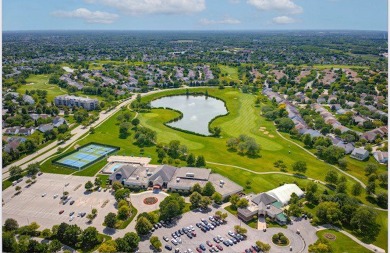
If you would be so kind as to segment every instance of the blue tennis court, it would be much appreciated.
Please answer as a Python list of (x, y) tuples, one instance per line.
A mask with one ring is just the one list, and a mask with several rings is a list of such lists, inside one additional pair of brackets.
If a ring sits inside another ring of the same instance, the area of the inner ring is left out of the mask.
[(119, 147), (108, 146), (104, 145), (92, 144), (88, 144), (82, 147), (66, 156), (58, 159), (58, 160), (53, 161), (53, 163), (68, 167), (79, 169), (91, 164), (107, 155), (119, 150)]

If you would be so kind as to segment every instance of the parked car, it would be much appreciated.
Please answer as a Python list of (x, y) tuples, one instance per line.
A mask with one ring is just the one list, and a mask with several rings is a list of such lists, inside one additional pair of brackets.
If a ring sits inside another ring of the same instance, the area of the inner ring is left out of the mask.
[(163, 240), (167, 242), (169, 241), (169, 238), (165, 236), (163, 236)]
[(70, 216), (72, 216), (74, 214), (73, 210), (69, 215)]
[(58, 197), (60, 195), (56, 194), (53, 196), (54, 199)]
[(74, 216), (71, 216), (69, 220), (70, 221), (72, 221), (74, 218)]
[(165, 248), (170, 251), (172, 250), (172, 247), (169, 245), (165, 245)]
[(218, 244), (215, 246), (219, 249), (218, 250), (222, 251), (223, 249), (224, 248), (220, 245)]
[(172, 239), (171, 242), (176, 246), (178, 243), (176, 239)]
[(70, 200), (70, 205), (73, 205), (75, 201), (73, 199), (71, 202)]
[(196, 250), (197, 252), (202, 253), (203, 251), (199, 248), (197, 246)]
[(210, 241), (206, 241), (206, 244), (210, 247), (214, 246), (213, 245)]
[(40, 196), (44, 197), (48, 194), (44, 193)]
[(60, 214), (64, 213), (64, 210), (60, 210), (59, 213)]
[(83, 212), (81, 215), (81, 217), (84, 217), (86, 214), (86, 212)]
[(42, 172), (40, 172), (39, 171), (38, 176), (40, 176), (44, 173)]
[(202, 244), (200, 244), (199, 246), (204, 252), (206, 249), (206, 247)]

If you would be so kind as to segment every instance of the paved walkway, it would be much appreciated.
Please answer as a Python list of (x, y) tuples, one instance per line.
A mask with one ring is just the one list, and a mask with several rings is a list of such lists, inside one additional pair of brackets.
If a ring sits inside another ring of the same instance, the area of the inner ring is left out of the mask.
[(383, 253), (387, 252), (385, 250), (379, 247), (372, 244), (367, 244), (361, 241), (357, 238), (351, 234), (337, 227), (327, 224), (325, 225), (317, 226), (317, 231), (319, 231), (327, 229), (332, 229), (342, 233), (347, 236), (354, 241), (360, 245), (373, 252), (378, 252)]

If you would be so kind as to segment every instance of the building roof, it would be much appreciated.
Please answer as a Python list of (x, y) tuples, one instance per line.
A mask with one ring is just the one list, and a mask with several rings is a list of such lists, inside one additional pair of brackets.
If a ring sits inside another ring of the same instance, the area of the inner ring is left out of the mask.
[(284, 205), (288, 204), (289, 201), (291, 197), (291, 194), (294, 193), (298, 196), (300, 197), (304, 195), (303, 191), (295, 184), (284, 184), (284, 185), (267, 192), (267, 194), (268, 194), (275, 198)]
[(361, 147), (360, 148), (356, 148), (353, 150), (351, 155), (364, 155), (368, 154), (368, 151)]
[(277, 201), (277, 199), (270, 195), (266, 193), (260, 193), (252, 198), (252, 202), (253, 202), (258, 205), (261, 203), (268, 205), (276, 201)]
[(38, 129), (40, 131), (44, 133), (53, 129), (54, 127), (52, 123), (48, 123), (50, 124), (44, 124), (39, 126)]
[(197, 180), (208, 180), (210, 175), (211, 171), (210, 169), (199, 168), (191, 167), (183, 167), (177, 169), (174, 176), (177, 178), (185, 178)]
[(129, 165), (125, 165), (123, 166), (110, 175), (109, 179), (112, 180), (120, 181), (124, 179), (127, 180), (133, 173), (137, 168), (136, 166)]
[(169, 182), (173, 177), (177, 169), (178, 168), (168, 165), (161, 165), (163, 166), (159, 166), (156, 171), (155, 174), (150, 177), (150, 181), (153, 181), (158, 178), (161, 177), (162, 181), (165, 182)]

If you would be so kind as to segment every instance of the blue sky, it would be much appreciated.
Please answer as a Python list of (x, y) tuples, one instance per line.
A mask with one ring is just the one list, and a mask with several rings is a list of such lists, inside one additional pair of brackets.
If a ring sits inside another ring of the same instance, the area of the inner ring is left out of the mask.
[(142, 30), (246, 30), (313, 29), (342, 29), (365, 30), (378, 30), (387, 31), (387, 0), (152, 0), (3, 0), (3, 30), (89, 30), (93, 29)]

